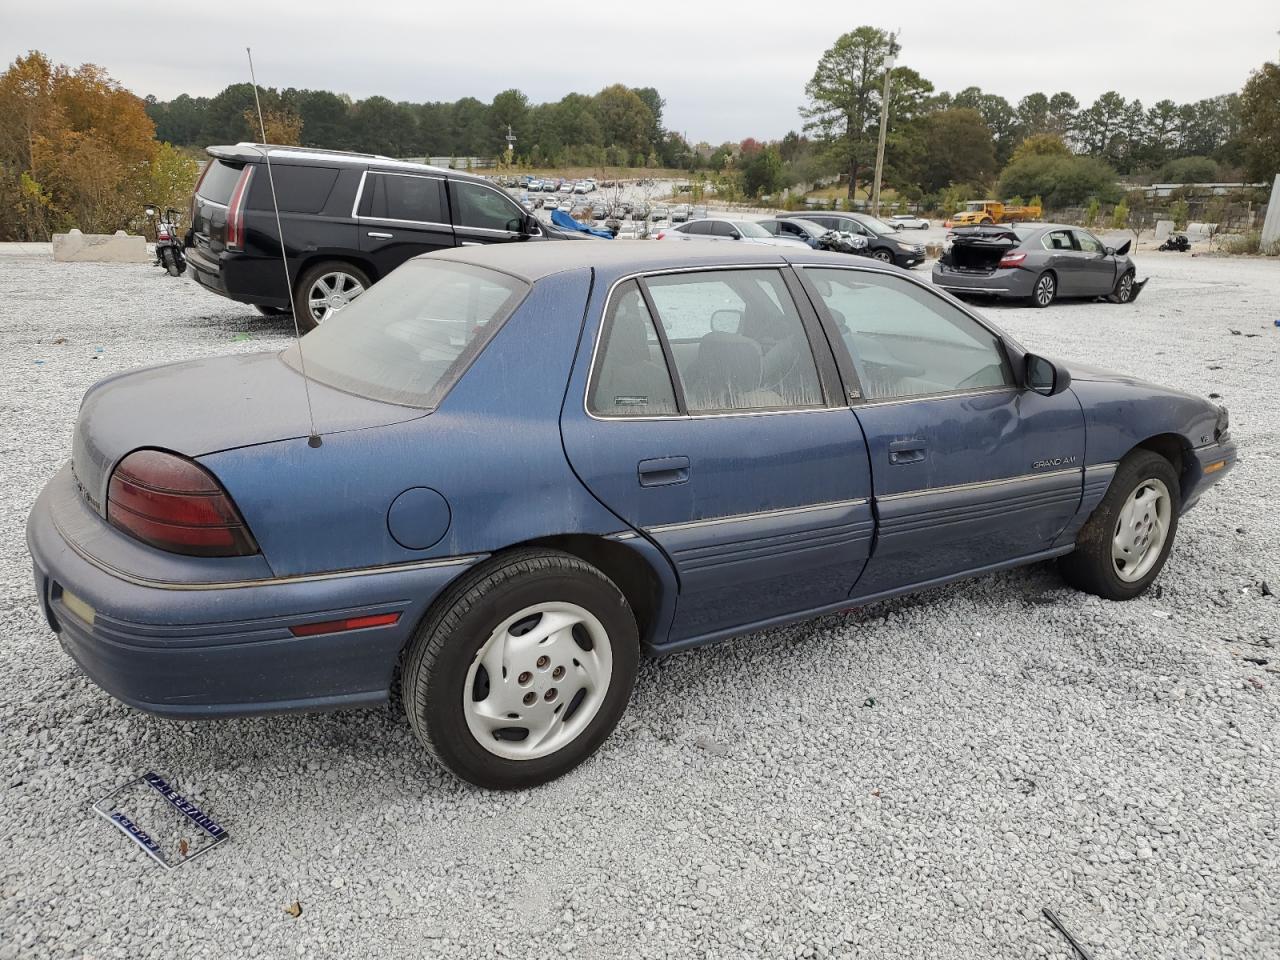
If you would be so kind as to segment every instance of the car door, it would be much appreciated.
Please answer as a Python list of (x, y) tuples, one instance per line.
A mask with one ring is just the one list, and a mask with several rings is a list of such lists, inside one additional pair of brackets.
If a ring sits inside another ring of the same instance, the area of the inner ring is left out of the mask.
[(1060, 229), (1044, 233), (1039, 242), (1045, 253), (1044, 269), (1052, 271), (1057, 278), (1058, 294), (1065, 296), (1071, 295), (1071, 291), (1080, 285), (1079, 269), (1081, 265), (1071, 231), (1067, 229)]
[(901, 277), (851, 268), (805, 268), (804, 279), (823, 315), (868, 446), (878, 527), (875, 548), (853, 596), (871, 597), (1052, 552), (1054, 541), (1075, 513), (1081, 501), (1085, 431), (1080, 405), (1070, 390), (1049, 398), (1020, 386), (998, 335), (924, 285)]
[(359, 234), (359, 247), (373, 263), (379, 276), (383, 276), (414, 256), (434, 250), (455, 246), (454, 233), (447, 214), (442, 177), (396, 172), (367, 170), (356, 193), (355, 209)]
[(662, 272), (616, 283), (602, 305), (599, 291), (588, 315), (604, 318), (583, 336), (595, 349), (582, 349), (561, 420), (565, 450), (579, 477), (618, 517), (623, 536), (643, 536), (662, 548), (679, 576), (680, 592), (668, 642), (691, 643), (765, 621), (842, 602), (866, 559), (871, 545), (870, 470), (861, 430), (842, 398), (832, 358), (812, 310), (789, 269), (778, 267)]
[(1107, 253), (1105, 245), (1090, 233), (1081, 229), (1073, 230), (1078, 252), (1079, 292), (1074, 295), (1089, 296), (1098, 296), (1110, 293), (1115, 286), (1116, 276), (1116, 260), (1114, 256)]
[(453, 227), (459, 245), (471, 245), (525, 240), (543, 235), (541, 229), (530, 215), (506, 194), (484, 183), (450, 178), (448, 182)]

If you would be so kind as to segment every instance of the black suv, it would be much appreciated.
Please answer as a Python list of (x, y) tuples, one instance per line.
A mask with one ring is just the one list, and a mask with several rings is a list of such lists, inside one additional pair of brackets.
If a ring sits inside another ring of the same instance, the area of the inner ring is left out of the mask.
[(542, 223), (504, 191), (481, 178), (454, 171), (373, 155), (282, 146), (243, 143), (209, 147), (210, 161), (196, 186), (186, 244), (190, 274), (204, 287), (235, 300), (254, 305), (264, 314), (287, 313), (290, 303), (281, 262), (281, 250), (266, 163), (268, 149), (299, 324), (309, 330), (410, 257), (436, 249), (493, 242), (583, 238)]
[(866, 237), (868, 244), (865, 254), (878, 260), (906, 268), (917, 266), (925, 260), (926, 250), (923, 244), (901, 239), (894, 228), (873, 216), (856, 212), (843, 214), (814, 212), (779, 214), (778, 219), (804, 219), (829, 229)]

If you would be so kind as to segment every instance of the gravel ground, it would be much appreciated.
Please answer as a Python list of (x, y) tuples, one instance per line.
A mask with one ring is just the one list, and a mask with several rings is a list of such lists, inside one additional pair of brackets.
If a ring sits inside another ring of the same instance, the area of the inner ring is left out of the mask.
[[(1280, 264), (1146, 254), (1140, 264), (1155, 278), (1135, 305), (1064, 304), (1045, 311), (992, 306), (997, 322), (1034, 347), (1225, 398), (1242, 455), (1236, 471), (1187, 516), (1167, 569), (1149, 596), (1121, 605), (1066, 590), (1049, 565), (1023, 569), (740, 639), (644, 666), (625, 721), (595, 758), (563, 780), (525, 794), (489, 795), (456, 782), (429, 764), (400, 717), (385, 711), (190, 724), (156, 720), (118, 705), (80, 675), (49, 633), (33, 599), (22, 525), (38, 489), (66, 458), (78, 399), (93, 380), (143, 363), (283, 346), (289, 330), (148, 266), (58, 265), (36, 256), (0, 258), (0, 757), (0, 959), (54, 957), (653, 957), (1068, 958), (1068, 946), (1039, 914), (1050, 904), (1099, 959), (1280, 956), (1280, 739), (1280, 599), (1263, 596), (1263, 579), (1280, 593), (1277, 352)], [(231, 842), (168, 875), (87, 808), (90, 801), (149, 767), (166, 774), (229, 827)]]

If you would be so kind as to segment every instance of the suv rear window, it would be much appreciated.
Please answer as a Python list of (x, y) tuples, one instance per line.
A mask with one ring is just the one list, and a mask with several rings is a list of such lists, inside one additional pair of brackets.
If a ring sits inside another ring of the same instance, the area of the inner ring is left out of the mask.
[[(340, 172), (334, 168), (312, 167), (277, 163), (273, 161), (271, 169), (275, 183), (275, 191), (280, 211), (284, 213), (316, 214), (322, 211)], [(250, 209), (270, 211), (272, 207), (271, 196), (271, 186), (264, 167), (253, 177), (248, 205)]]
[[(303, 344), (306, 375), (317, 381), (351, 393), (396, 404), (429, 409), (436, 406), (530, 290), (529, 285), (506, 274), (462, 263), (424, 259), (408, 261), (306, 336)], [(300, 370), (297, 344), (283, 353), (284, 362)]]
[(200, 183), (197, 195), (203, 199), (222, 205), (227, 205), (244, 165), (233, 165), (220, 160), (212, 160), (209, 165)]

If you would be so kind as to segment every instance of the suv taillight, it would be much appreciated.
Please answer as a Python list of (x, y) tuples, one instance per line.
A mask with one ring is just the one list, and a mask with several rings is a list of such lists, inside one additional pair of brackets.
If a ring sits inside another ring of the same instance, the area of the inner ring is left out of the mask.
[(254, 167), (247, 163), (243, 168), (228, 203), (227, 218), (226, 247), (230, 248), (239, 249), (243, 247), (244, 237), (244, 210), (246, 203), (248, 190)]
[(258, 553), (258, 546), (233, 503), (215, 478), (193, 461), (161, 450), (145, 449), (128, 454), (116, 467), (109, 482), (107, 502), (107, 520), (111, 525), (148, 544), (175, 553), (208, 557), (246, 556)]
[(998, 263), (998, 268), (1008, 268), (1018, 266), (1024, 262), (1027, 256), (1026, 252), (1011, 252), (1005, 254)]

